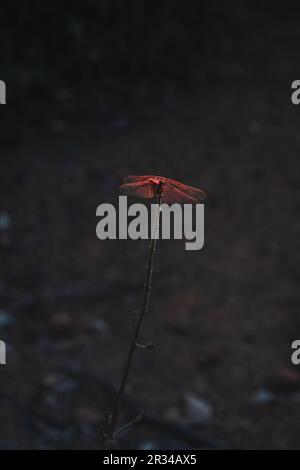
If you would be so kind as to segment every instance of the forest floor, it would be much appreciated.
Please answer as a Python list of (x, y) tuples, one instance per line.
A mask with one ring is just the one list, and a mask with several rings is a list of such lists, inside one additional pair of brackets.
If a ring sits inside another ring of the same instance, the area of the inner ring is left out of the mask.
[[(205, 247), (199, 252), (186, 251), (182, 241), (162, 241), (158, 244), (150, 311), (143, 326), (143, 339), (155, 343), (154, 351), (137, 351), (124, 406), (123, 423), (141, 409), (146, 409), (149, 418), (122, 438), (121, 446), (139, 448), (223, 447), (245, 449), (300, 448), (300, 369), (291, 365), (291, 341), (300, 338), (298, 267), (300, 234), (299, 201), (300, 109), (290, 103), (291, 81), (297, 78), (299, 32), (278, 27), (265, 36), (259, 55), (249, 52), (243, 63), (220, 65), (220, 78), (195, 96), (169, 96), (164, 105), (148, 108), (142, 117), (121, 114), (104, 136), (97, 121), (79, 120), (70, 130), (60, 121), (52, 123), (53, 135), (5, 146), (1, 156), (1, 197), (0, 266), (1, 284), (0, 338), (7, 342), (7, 364), (0, 369), (0, 448), (97, 448), (104, 414), (111, 406), (132, 329), (133, 311), (139, 307), (147, 248), (146, 241), (115, 240), (99, 241), (95, 234), (97, 206), (103, 202), (117, 203), (119, 180), (126, 174), (159, 174), (201, 187), (208, 193), (205, 211)], [(252, 50), (260, 48), (259, 37)]]

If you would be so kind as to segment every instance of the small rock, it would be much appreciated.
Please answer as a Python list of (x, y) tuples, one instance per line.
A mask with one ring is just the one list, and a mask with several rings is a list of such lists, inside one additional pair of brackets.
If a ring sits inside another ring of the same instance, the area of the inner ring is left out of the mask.
[(108, 333), (110, 329), (108, 323), (104, 320), (101, 318), (96, 318), (92, 323), (92, 327), (98, 332), (102, 334), (106, 334)]
[(260, 388), (256, 393), (253, 399), (253, 402), (257, 404), (269, 404), (274, 402), (275, 400), (275, 395), (269, 390), (265, 388)]
[(3, 311), (0, 311), (0, 328), (2, 328), (7, 326), (13, 323), (14, 320), (11, 314), (8, 313)]
[(0, 214), (0, 232), (4, 232), (8, 230), (10, 230), (9, 229), (11, 225), (11, 219), (8, 213), (3, 212), (1, 213)]
[(208, 421), (212, 417), (213, 411), (212, 407), (209, 402), (205, 399), (198, 397), (192, 393), (187, 393), (184, 398), (184, 411), (185, 415), (191, 424), (197, 424), (202, 423)]
[(153, 441), (145, 441), (141, 443), (139, 449), (142, 450), (153, 450), (157, 448), (156, 443)]
[(212, 407), (208, 401), (204, 399), (199, 397), (192, 393), (187, 393), (182, 399), (178, 407), (173, 406), (168, 409), (164, 414), (165, 418), (171, 421), (180, 423), (186, 425), (196, 425), (201, 424), (207, 421), (212, 417), (213, 411)]
[(175, 439), (176, 438), (169, 437), (164, 440), (156, 441), (144, 441), (144, 442), (140, 444), (139, 449), (144, 450), (183, 450), (187, 448), (187, 446), (186, 442)]
[(70, 378), (63, 378), (63, 379), (59, 381), (56, 385), (55, 389), (58, 393), (67, 394), (72, 392), (76, 389), (78, 385), (76, 381)]
[(47, 375), (44, 378), (43, 382), (45, 386), (50, 388), (54, 390), (55, 392), (64, 394), (73, 392), (77, 387), (78, 385), (77, 381), (69, 377), (63, 376), (61, 374), (51, 373)]

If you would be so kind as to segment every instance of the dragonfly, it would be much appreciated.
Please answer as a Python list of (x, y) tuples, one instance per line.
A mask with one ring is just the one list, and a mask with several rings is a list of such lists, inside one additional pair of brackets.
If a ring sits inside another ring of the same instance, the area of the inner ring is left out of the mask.
[(147, 199), (151, 199), (158, 195), (159, 191), (161, 191), (161, 196), (162, 202), (167, 204), (180, 203), (197, 203), (206, 198), (207, 194), (201, 189), (189, 186), (176, 180), (160, 176), (150, 175), (136, 176), (138, 175), (130, 175), (123, 178), (123, 183), (119, 189), (121, 193)]

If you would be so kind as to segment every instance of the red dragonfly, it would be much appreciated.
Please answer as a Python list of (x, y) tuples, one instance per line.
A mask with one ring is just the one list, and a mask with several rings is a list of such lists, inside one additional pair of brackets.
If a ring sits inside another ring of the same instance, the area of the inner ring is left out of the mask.
[(123, 178), (124, 183), (119, 188), (122, 193), (148, 199), (153, 199), (161, 188), (162, 194), (162, 202), (167, 204), (178, 203), (197, 203), (206, 198), (206, 194), (203, 190), (186, 185), (178, 181), (168, 178), (159, 176), (149, 175), (138, 176), (134, 175), (130, 175)]

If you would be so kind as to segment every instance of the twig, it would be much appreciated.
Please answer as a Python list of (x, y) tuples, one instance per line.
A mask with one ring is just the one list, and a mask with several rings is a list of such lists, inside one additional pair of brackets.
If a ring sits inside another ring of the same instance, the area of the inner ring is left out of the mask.
[(114, 438), (117, 439), (123, 432), (127, 430), (132, 426), (141, 422), (143, 419), (145, 415), (145, 411), (144, 410), (140, 412), (139, 412), (137, 416), (136, 416), (130, 421), (117, 430), (114, 434)]
[(154, 231), (151, 240), (146, 268), (142, 305), (134, 331), (127, 358), (125, 364), (123, 373), (112, 414), (108, 418), (108, 422), (103, 431), (103, 441), (108, 440), (112, 440), (114, 437), (119, 415), (120, 407), (127, 383), (134, 353), (137, 347), (141, 347), (138, 342), (142, 322), (144, 317), (148, 310), (152, 283), (153, 264), (156, 247), (156, 243), (159, 229), (160, 209), (162, 192), (162, 183), (158, 189), (158, 206), (155, 224), (154, 225)]

